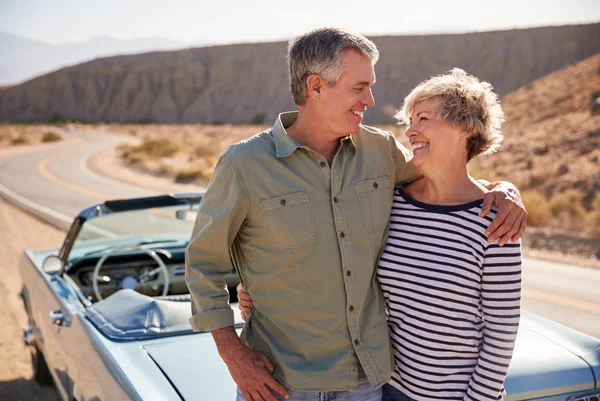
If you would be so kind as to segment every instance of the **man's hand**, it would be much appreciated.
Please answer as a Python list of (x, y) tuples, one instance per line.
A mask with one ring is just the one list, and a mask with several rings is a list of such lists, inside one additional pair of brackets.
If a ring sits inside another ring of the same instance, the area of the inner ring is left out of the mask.
[(273, 363), (265, 356), (243, 345), (240, 341), (233, 327), (226, 327), (211, 332), (217, 346), (219, 353), (226, 364), (233, 379), (244, 396), (247, 401), (278, 401), (271, 391), (273, 391), (285, 399), (289, 398), (288, 392), (272, 375), (275, 369)]
[(242, 319), (246, 320), (253, 308), (253, 303), (248, 292), (247, 293), (241, 283), (236, 287), (239, 304), (239, 307), (241, 311)]
[(515, 242), (521, 237), (527, 226), (527, 214), (520, 195), (516, 187), (510, 183), (504, 182), (494, 182), (485, 186), (491, 192), (485, 193), (481, 212), (478, 214), (482, 217), (486, 216), (490, 211), (492, 206), (496, 206), (498, 211), (492, 223), (485, 232), (488, 236), (488, 242), (492, 243), (499, 238), (498, 244), (501, 246), (505, 245), (509, 240)]

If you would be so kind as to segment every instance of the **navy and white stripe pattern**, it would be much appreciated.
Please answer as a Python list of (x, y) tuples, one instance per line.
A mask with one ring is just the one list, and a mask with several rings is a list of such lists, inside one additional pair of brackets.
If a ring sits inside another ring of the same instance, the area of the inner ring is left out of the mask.
[(505, 393), (503, 384), (512, 354), (520, 317), (521, 268), (520, 243), (509, 243), (501, 247), (495, 243), (489, 244), (484, 232), (495, 216), (495, 210), (484, 218), (477, 216), (481, 209), (481, 200), (462, 205), (440, 206), (421, 203), (407, 195), (401, 187), (396, 187), (394, 195), (388, 242), (379, 260), (377, 275), (384, 293), (389, 313), (388, 323), (397, 366), (392, 376), (391, 384), (412, 398), (420, 401), (435, 400), (502, 400)]

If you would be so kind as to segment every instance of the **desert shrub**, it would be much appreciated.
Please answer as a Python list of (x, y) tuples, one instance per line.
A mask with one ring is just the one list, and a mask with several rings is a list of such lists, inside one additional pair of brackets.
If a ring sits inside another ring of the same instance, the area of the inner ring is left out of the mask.
[(10, 141), (10, 145), (19, 145), (28, 144), (29, 142), (29, 141), (26, 137), (22, 135), (17, 135), (19, 136), (12, 137)]
[(264, 124), (265, 120), (265, 114), (263, 113), (258, 113), (254, 115), (254, 117), (250, 120), (250, 124), (258, 124), (256, 125)]
[(167, 138), (160, 138), (156, 139), (146, 138), (143, 143), (137, 146), (127, 145), (129, 144), (121, 144), (116, 147), (117, 153), (121, 159), (128, 163), (136, 163), (145, 160), (153, 160), (174, 155), (176, 153), (180, 150), (180, 146), (175, 142)]
[(50, 142), (54, 142), (62, 140), (63, 138), (62, 136), (52, 131), (47, 131), (49, 132), (44, 133), (42, 137), (42, 142), (46, 143)]
[(596, 235), (600, 236), (600, 193), (597, 193), (592, 203), (591, 217), (590, 222), (589, 231)]
[(536, 227), (544, 226), (550, 219), (552, 215), (550, 205), (546, 197), (542, 192), (535, 190), (528, 190), (521, 193), (522, 199), (527, 210), (528, 215), (527, 219), (527, 223), (529, 226)]
[(173, 155), (180, 150), (180, 146), (175, 142), (167, 138), (155, 138), (157, 139), (145, 138), (143, 143), (138, 146), (132, 148), (132, 151), (136, 153), (141, 153), (148, 156), (150, 158), (155, 158), (168, 157)]
[(212, 171), (209, 169), (204, 167), (196, 166), (191, 166), (178, 170), (175, 174), (175, 178), (176, 182), (189, 182), (194, 180), (200, 178), (207, 180), (211, 179)]
[(194, 148), (194, 155), (198, 157), (204, 157), (212, 155), (215, 153), (215, 149), (208, 144), (202, 144), (204, 145), (199, 145)]
[(586, 213), (582, 202), (583, 194), (575, 189), (569, 189), (563, 192), (554, 194), (550, 201), (550, 205), (551, 211), (554, 216), (564, 215), (570, 217), (568, 218), (580, 219), (584, 217)]

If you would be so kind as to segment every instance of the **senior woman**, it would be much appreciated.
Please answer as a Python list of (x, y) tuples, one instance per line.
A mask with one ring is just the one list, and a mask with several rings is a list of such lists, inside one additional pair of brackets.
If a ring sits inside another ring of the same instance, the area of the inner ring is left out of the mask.
[(416, 87), (406, 98), (403, 108), (397, 115), (400, 121), (408, 124), (406, 135), (414, 149), (413, 164), (422, 170), (423, 178), (395, 189), (387, 244), (379, 259), (377, 273), (388, 307), (388, 324), (397, 365), (390, 383), (384, 386), (383, 401), (470, 400), (502, 400), (505, 393), (503, 384), (512, 354), (520, 317), (521, 264), (520, 242), (503, 245), (487, 242), (485, 232), (496, 212), (480, 218), (483, 195), (488, 191), (467, 173), (467, 162), (478, 155), (495, 152), (502, 140), (501, 127), (503, 113), (490, 84), (483, 82), (459, 69), (455, 69), (448, 73), (432, 78)]

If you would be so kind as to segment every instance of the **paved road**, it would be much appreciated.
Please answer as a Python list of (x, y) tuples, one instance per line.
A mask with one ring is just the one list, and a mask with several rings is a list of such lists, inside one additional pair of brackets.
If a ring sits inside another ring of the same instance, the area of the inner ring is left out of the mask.
[[(77, 211), (91, 204), (101, 201), (107, 197), (132, 197), (153, 194), (150, 190), (135, 187), (100, 176), (87, 168), (86, 162), (91, 154), (115, 145), (119, 142), (123, 141), (123, 137), (88, 133), (72, 133), (72, 140), (66, 143), (41, 148), (33, 152), (0, 158), (0, 189), (19, 199), (27, 209), (43, 217), (54, 224), (66, 228)], [(600, 270), (548, 262), (524, 258), (523, 305), (525, 309), (583, 332), (600, 338)]]
[(75, 215), (81, 209), (109, 198), (146, 196), (155, 192), (145, 189), (136, 187), (103, 177), (90, 170), (87, 166), (87, 161), (91, 155), (104, 149), (112, 147), (124, 141), (125, 137), (85, 133), (72, 133), (65, 143), (41, 148), (33, 152), (11, 155), (0, 158), (0, 189), (19, 201), (27, 210), (62, 228), (67, 228)]

